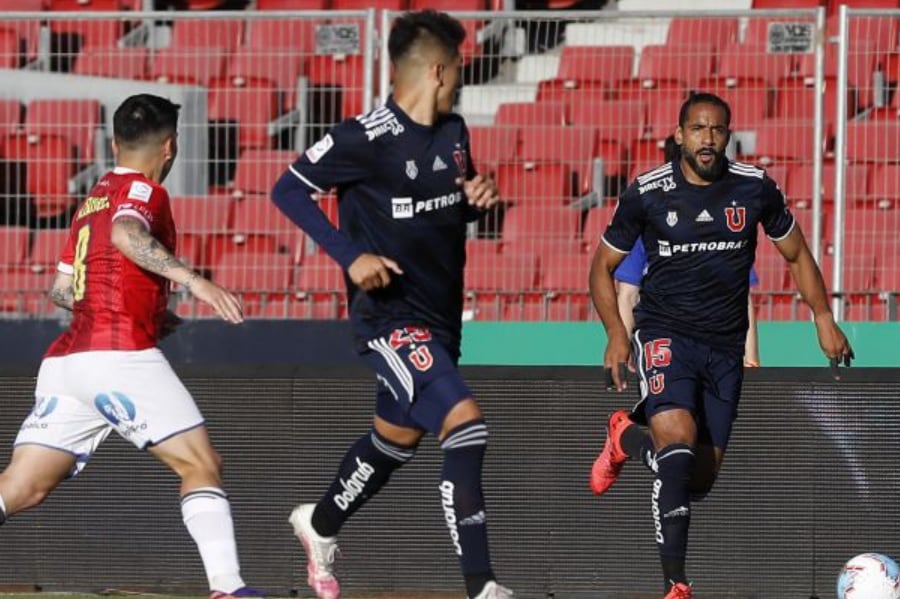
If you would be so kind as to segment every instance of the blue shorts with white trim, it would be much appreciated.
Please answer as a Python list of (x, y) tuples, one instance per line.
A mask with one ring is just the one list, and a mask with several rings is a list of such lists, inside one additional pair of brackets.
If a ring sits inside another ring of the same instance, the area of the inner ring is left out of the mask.
[(387, 336), (370, 340), (362, 357), (376, 373), (378, 388), (376, 400), (376, 413), (380, 418), (399, 426), (426, 430), (436, 435), (440, 433), (446, 416), (457, 403), (473, 395), (461, 376), (456, 361), (442, 344), (434, 337), (428, 328), (408, 326), (393, 331)]

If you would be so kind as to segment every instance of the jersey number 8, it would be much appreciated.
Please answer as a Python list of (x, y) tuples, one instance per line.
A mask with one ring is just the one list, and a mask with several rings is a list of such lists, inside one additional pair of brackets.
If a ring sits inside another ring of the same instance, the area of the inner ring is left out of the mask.
[(87, 253), (91, 232), (88, 224), (78, 230), (73, 267), (73, 297), (74, 301), (79, 301), (84, 298), (86, 286), (86, 267), (85, 260)]

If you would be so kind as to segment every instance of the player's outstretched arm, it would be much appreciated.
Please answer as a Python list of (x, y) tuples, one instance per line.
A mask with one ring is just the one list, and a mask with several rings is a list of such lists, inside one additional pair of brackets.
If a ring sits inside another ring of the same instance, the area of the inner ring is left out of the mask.
[(61, 308), (71, 311), (73, 310), (74, 302), (73, 276), (62, 272), (57, 272), (55, 279), (49, 293), (49, 299), (56, 305)]
[(776, 247), (788, 262), (791, 274), (802, 297), (812, 310), (814, 315), (820, 345), (827, 358), (842, 361), (848, 365), (854, 356), (853, 351), (844, 333), (835, 322), (829, 304), (828, 294), (820, 271), (810, 251), (800, 228), (795, 226), (786, 237), (775, 242)]
[(121, 216), (113, 222), (111, 234), (111, 243), (130, 260), (142, 268), (184, 286), (197, 298), (213, 307), (219, 316), (229, 322), (237, 324), (243, 321), (242, 312), (239, 300), (229, 292), (203, 277), (185, 265), (148, 232), (143, 222), (130, 216)]
[(613, 382), (617, 390), (622, 392), (626, 387), (626, 381), (622, 378), (620, 365), (628, 363), (630, 352), (629, 334), (620, 316), (617, 297), (612, 273), (626, 255), (611, 248), (601, 240), (595, 253), (590, 270), (590, 292), (594, 306), (606, 329), (608, 341), (604, 357), (604, 366), (612, 371)]

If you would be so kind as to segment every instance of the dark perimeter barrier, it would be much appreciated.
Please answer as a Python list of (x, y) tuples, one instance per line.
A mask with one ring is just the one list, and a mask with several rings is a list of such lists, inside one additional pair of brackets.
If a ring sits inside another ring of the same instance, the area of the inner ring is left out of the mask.
[[(849, 369), (839, 383), (824, 369), (764, 369), (748, 373), (740, 415), (719, 483), (707, 500), (694, 506), (688, 569), (700, 599), (731, 597), (784, 599), (834, 596), (834, 580), (843, 561), (860, 552), (877, 551), (900, 557), (898, 451), (900, 447), (900, 369)], [(491, 543), (497, 574), (523, 598), (585, 598), (660, 597), (660, 583), (650, 510), (651, 475), (635, 462), (627, 465), (619, 483), (600, 500), (588, 491), (589, 469), (603, 440), (605, 415), (636, 400), (634, 387), (622, 395), (605, 391), (599, 368), (475, 367), (464, 369), (492, 428), (485, 477)], [(370, 426), (374, 380), (364, 367), (291, 368), (194, 367), (180, 371), (207, 418), (215, 444), (223, 456), (246, 580), (274, 593), (308, 595), (301, 552), (286, 520), (294, 503), (315, 500), (322, 493), (347, 445)], [(0, 586), (52, 590), (130, 589), (180, 593), (202, 593), (206, 584), (199, 558), (180, 518), (177, 479), (151, 458), (112, 435), (78, 479), (63, 484), (42, 507), (11, 519), (0, 530)], [(438, 489), (441, 455), (433, 439), (422, 442), (418, 456), (342, 530), (338, 571), (349, 598), (365, 591), (416, 597), (443, 592), (463, 597), (461, 581), (443, 517)], [(1, 461), (8, 460), (11, 442), (32, 401), (34, 372), (4, 372), (0, 393), (4, 408), (0, 414)]]

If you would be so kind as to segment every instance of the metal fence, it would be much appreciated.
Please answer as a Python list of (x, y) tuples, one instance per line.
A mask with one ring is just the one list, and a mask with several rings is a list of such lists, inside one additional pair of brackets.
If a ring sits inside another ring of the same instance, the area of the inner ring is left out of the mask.
[[(675, 129), (679, 104), (693, 90), (713, 90), (733, 105), (735, 134), (728, 154), (765, 167), (786, 193), (835, 294), (836, 314), (849, 319), (895, 319), (900, 276), (895, 199), (900, 196), (897, 141), (898, 12), (845, 10), (827, 20), (823, 9), (722, 12), (457, 12), (466, 28), (464, 83), (457, 108), (468, 120), (477, 167), (496, 178), (506, 203), (470, 231), (466, 317), (479, 319), (576, 320), (591, 318), (585, 280), (590, 255), (622, 189), (638, 173), (663, 161), (662, 140)], [(44, 296), (72, 208), (110, 164), (111, 111), (127, 94), (146, 90), (169, 96), (183, 105), (179, 160), (168, 181), (179, 231), (179, 255), (243, 296), (250, 317), (332, 318), (345, 316), (342, 275), (335, 265), (273, 208), (266, 196), (285, 166), (336, 122), (367, 110), (390, 89), (385, 33), (398, 13), (367, 11), (278, 12), (8, 13), (0, 17), (0, 239), (0, 309), (5, 316), (43, 316), (53, 311)], [(756, 292), (762, 319), (805, 318), (783, 261), (771, 244), (762, 239), (756, 262), (762, 283)], [(175, 310), (188, 317), (213, 316), (206, 308), (178, 294)], [(336, 197), (326, 193), (319, 202), (336, 219)]]

